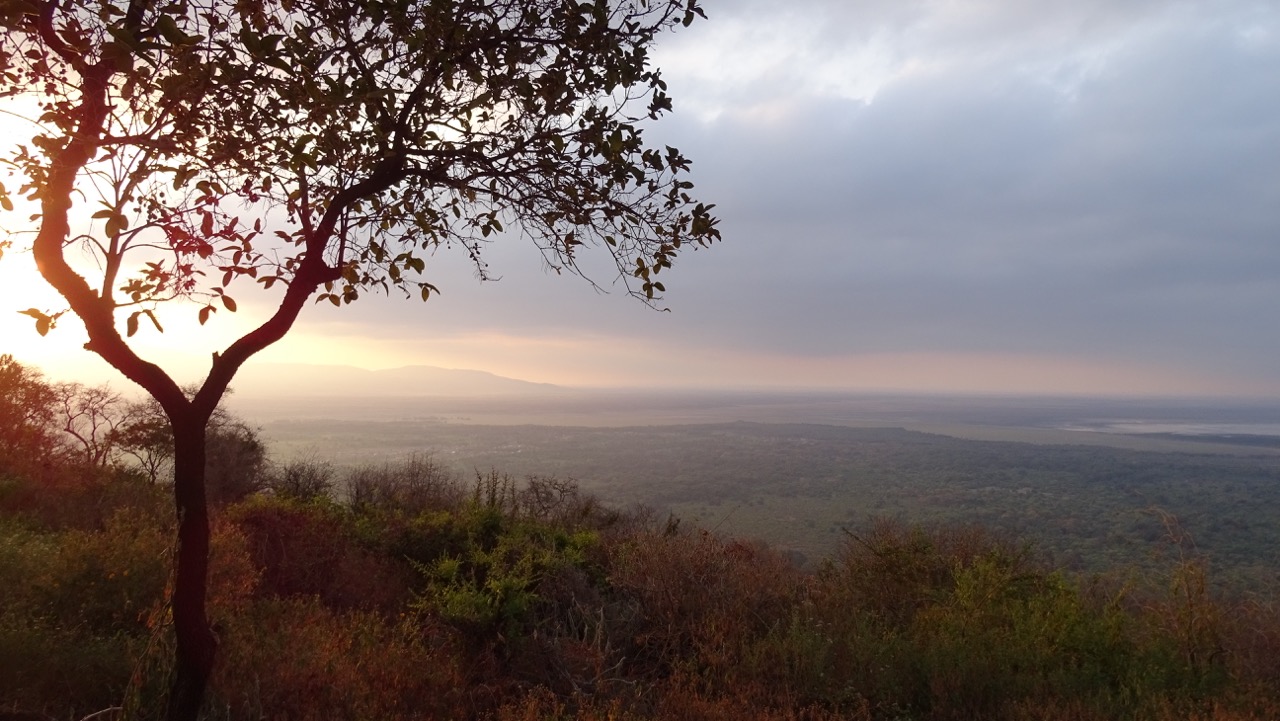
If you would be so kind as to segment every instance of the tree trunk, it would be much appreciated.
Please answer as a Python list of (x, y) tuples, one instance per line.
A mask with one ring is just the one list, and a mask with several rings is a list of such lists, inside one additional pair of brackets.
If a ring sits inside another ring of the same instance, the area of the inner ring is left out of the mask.
[(171, 417), (174, 435), (174, 488), (178, 526), (178, 535), (172, 603), (172, 612), (176, 641), (175, 669), (166, 714), (167, 721), (195, 721), (200, 710), (206, 686), (212, 671), (217, 644), (208, 619), (206, 609), (210, 530), (205, 487), (205, 442), (207, 421), (189, 408), (179, 417)]

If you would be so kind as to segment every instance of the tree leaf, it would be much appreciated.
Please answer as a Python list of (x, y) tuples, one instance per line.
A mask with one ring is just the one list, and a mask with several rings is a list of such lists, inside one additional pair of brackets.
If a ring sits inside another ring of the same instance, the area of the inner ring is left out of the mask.
[(117, 213), (112, 213), (106, 220), (104, 231), (108, 237), (114, 237), (125, 231), (128, 226), (127, 220), (124, 215)]
[(18, 313), (34, 318), (36, 322), (36, 329), (39, 335), (46, 336), (53, 323), (53, 319), (49, 315), (34, 308), (18, 311)]

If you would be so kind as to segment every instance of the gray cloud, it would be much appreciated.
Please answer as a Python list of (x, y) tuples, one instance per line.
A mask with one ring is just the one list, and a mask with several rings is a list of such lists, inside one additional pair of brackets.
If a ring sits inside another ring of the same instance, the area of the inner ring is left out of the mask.
[[(918, 49), (952, 61), (887, 82), (869, 101), (821, 94), (788, 80), (804, 68), (763, 74), (758, 85), (721, 100), (742, 103), (702, 124), (687, 118), (662, 128), (692, 152), (703, 192), (721, 198), (729, 242), (691, 293), (698, 301), (751, 310), (696, 329), (735, 344), (820, 353), (907, 350), (1073, 351), (1140, 359), (1180, 357), (1207, 367), (1276, 376), (1273, 359), (1280, 343), (1266, 328), (1280, 303), (1280, 123), (1280, 26), (1275, 9), (1245, 4), (1099, 3), (1058, 7), (1046, 17), (1022, 3), (966, 3), (976, 21), (926, 32), (942, 44)], [(929, 28), (926, 3), (887, 12), (903, 38)], [(829, 12), (827, 26), (857, 25), (850, 11), (808, 3), (809, 12)], [(734, 9), (735, 21), (746, 24), (773, 4), (749, 3)], [(1034, 24), (1030, 39), (1001, 40)], [(874, 28), (854, 36), (853, 45), (877, 34)], [(1096, 56), (1085, 73), (1080, 57)], [(703, 83), (694, 73), (689, 93)]]
[(1280, 388), (1280, 338), (1273, 330), (1280, 289), (1280, 9), (1266, 3), (1089, 0), (1075, 3), (975, 0), (959, 3), (736, 0), (708, 5), (711, 20), (669, 38), (659, 52), (678, 111), (646, 131), (651, 142), (676, 144), (692, 158), (699, 195), (719, 204), (726, 241), (720, 248), (681, 257), (669, 282), (671, 314), (652, 313), (617, 293), (601, 297), (584, 284), (549, 275), (527, 244), (494, 245), (489, 259), (502, 282), (472, 282), (464, 259), (442, 255), (429, 275), (445, 292), (438, 300), (389, 316), (385, 303), (343, 310), (342, 320), (385, 327), (387, 335), (445, 335), (487, 331), (542, 338), (589, 333), (751, 354), (964, 353), (1057, 354), (1258, 378)]
[[(328, 338), (415, 343), (414, 352), (451, 341), (460, 361), (485, 369), (484, 359), (465, 359), (469, 334), (547, 341), (542, 363), (572, 369), (615, 361), (625, 370), (655, 368), (714, 380), (727, 358), (763, 368), (864, 354), (920, 354), (1065, 358), (1247, 380), (1280, 394), (1280, 335), (1275, 332), (1280, 287), (1280, 5), (1252, 0), (722, 0), (706, 3), (710, 20), (663, 38), (658, 53), (677, 111), (645, 130), (649, 143), (678, 145), (692, 160), (699, 198), (718, 204), (726, 242), (710, 251), (684, 254), (667, 280), (669, 313), (654, 313), (622, 293), (601, 253), (587, 262), (594, 278), (614, 293), (602, 296), (582, 281), (554, 276), (527, 241), (502, 237), (486, 254), (497, 283), (477, 283), (465, 254), (442, 252), (428, 262), (427, 278), (444, 292), (429, 302), (368, 299), (340, 310), (319, 304), (305, 314), (297, 331), (319, 335), (318, 354)], [(574, 339), (573, 355), (556, 356), (554, 343)], [(246, 311), (258, 305), (248, 293), (237, 298)]]

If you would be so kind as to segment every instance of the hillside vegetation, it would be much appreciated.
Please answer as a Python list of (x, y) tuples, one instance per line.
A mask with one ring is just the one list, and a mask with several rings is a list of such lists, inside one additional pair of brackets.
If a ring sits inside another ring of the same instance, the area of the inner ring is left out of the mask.
[(865, 527), (875, 516), (931, 525), (976, 524), (1030, 541), (1055, 565), (1085, 573), (1158, 572), (1179, 554), (1165, 543), (1167, 515), (1177, 519), (1179, 539), (1192, 545), (1212, 567), (1214, 584), (1229, 592), (1275, 592), (1280, 574), (1280, 456), (1270, 447), (1213, 444), (1184, 441), (1180, 452), (1157, 452), (1100, 446), (971, 440), (895, 428), (779, 423), (723, 423), (631, 427), (503, 426), (419, 421), (399, 423), (313, 420), (269, 423), (262, 433), (282, 456), (321, 446), (327, 460), (353, 466), (401, 458), (413, 451), (428, 450), (460, 474), (496, 467), (517, 476), (552, 475), (577, 479), (583, 488), (614, 504), (644, 503), (729, 535), (760, 539), (815, 563), (838, 552), (846, 537), (843, 529)]
[[(218, 480), (210, 602), (221, 646), (205, 719), (784, 720), (1153, 719), (1268, 719), (1280, 716), (1280, 610), (1261, 601), (1216, 599), (1202, 564), (1189, 552), (1139, 583), (1115, 583), (1054, 570), (1018, 541), (973, 526), (918, 527), (894, 520), (868, 523), (844, 535), (838, 552), (806, 572), (763, 544), (723, 538), (667, 516), (609, 509), (565, 479), (486, 472), (465, 478), (424, 455), (343, 470), (315, 460), (272, 465), (232, 419), (222, 419), (224, 452), (209, 477)], [(32, 373), (5, 381), (30, 412), (19, 418), (7, 406), (0, 444), (0, 717), (76, 719), (111, 708), (113, 717), (147, 719), (158, 715), (172, 654), (166, 604), (173, 518), (162, 481), (115, 451), (132, 447), (126, 434), (101, 436), (108, 451), (99, 462), (68, 440), (57, 405), (41, 406), (47, 384)]]

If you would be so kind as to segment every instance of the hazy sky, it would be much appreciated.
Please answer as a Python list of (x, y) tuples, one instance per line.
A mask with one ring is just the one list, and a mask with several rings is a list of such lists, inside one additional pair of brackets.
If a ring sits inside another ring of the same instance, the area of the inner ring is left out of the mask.
[[(710, 20), (664, 38), (657, 54), (677, 110), (646, 132), (651, 142), (676, 144), (693, 160), (699, 198), (719, 204), (724, 244), (680, 257), (667, 285), (669, 313), (654, 312), (619, 292), (599, 295), (585, 283), (545, 272), (536, 251), (518, 242), (491, 247), (488, 261), (502, 281), (479, 284), (462, 258), (438, 255), (427, 275), (444, 293), (430, 302), (371, 300), (338, 311), (317, 306), (305, 313), (293, 338), (263, 359), (350, 363), (373, 368), (415, 363), (480, 369), (532, 380), (571, 384), (718, 385), (1064, 392), (1280, 394), (1280, 5), (1274, 2), (1141, 0), (705, 0)], [(16, 354), (54, 365), (80, 353), (69, 330), (42, 342), (21, 317), (0, 321)], [(13, 282), (0, 284), (0, 316), (30, 305)], [(193, 345), (175, 331), (162, 355)], [(0, 272), (20, 273), (22, 257), (0, 259)]]

